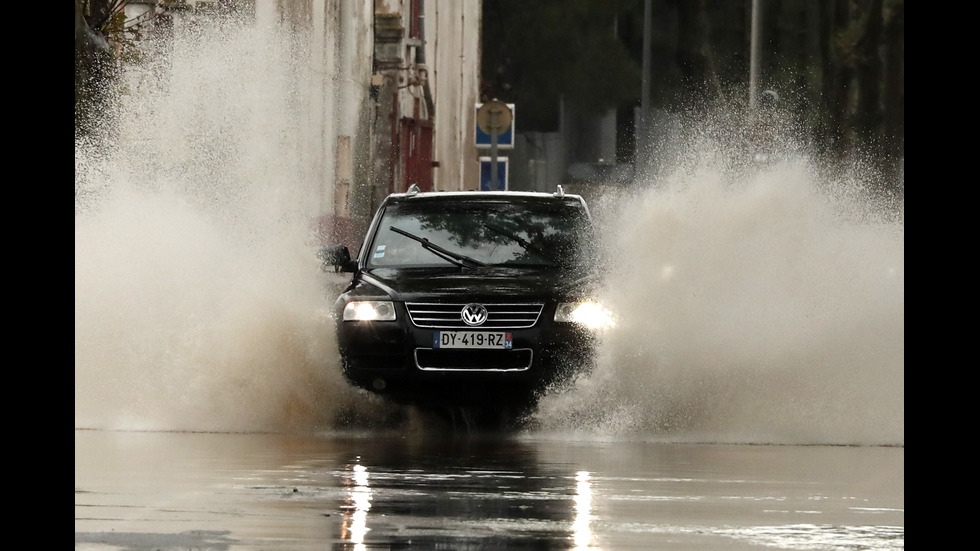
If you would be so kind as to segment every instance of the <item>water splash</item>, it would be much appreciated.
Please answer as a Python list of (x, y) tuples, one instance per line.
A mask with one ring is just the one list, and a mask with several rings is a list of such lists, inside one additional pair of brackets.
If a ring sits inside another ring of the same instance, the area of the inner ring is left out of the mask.
[(618, 328), (606, 335), (597, 371), (570, 391), (545, 398), (535, 419), (543, 431), (576, 432), (586, 437), (619, 437), (709, 442), (904, 445), (904, 225), (901, 202), (868, 193), (860, 167), (836, 175), (816, 168), (804, 153), (788, 153), (770, 165), (736, 169), (717, 141), (693, 139), (680, 163), (640, 189), (602, 199), (611, 271), (606, 300), (619, 316)]
[[(127, 71), (127, 81), (104, 134), (76, 143), (75, 260), (75, 424), (77, 428), (215, 431), (271, 431), (337, 428), (355, 419), (367, 425), (386, 421), (390, 407), (349, 388), (340, 377), (331, 323), (318, 313), (333, 299), (313, 254), (309, 224), (327, 194), (315, 120), (331, 95), (329, 77), (311, 70), (310, 54), (290, 32), (231, 21), (199, 22), (194, 28), (179, 29), (168, 49)], [(868, 444), (904, 444), (904, 226), (900, 205), (876, 203), (862, 188), (861, 168), (828, 174), (812, 167), (805, 154), (793, 154), (765, 167), (745, 171), (731, 148), (695, 134), (674, 140), (675, 157), (630, 191), (603, 197), (593, 208), (605, 213), (603, 233), (613, 264), (606, 299), (619, 315), (619, 327), (607, 336), (597, 371), (568, 392), (544, 398), (535, 419), (539, 434), (691, 441)]]
[[(127, 70), (121, 96), (108, 114), (105, 133), (76, 143), (75, 260), (75, 427), (116, 429), (254, 431), (332, 426), (356, 398), (339, 375), (332, 326), (319, 312), (331, 299), (315, 257), (310, 228), (320, 206), (322, 173), (309, 122), (322, 93), (324, 77), (309, 71), (308, 56), (290, 33), (227, 18), (178, 26), (166, 50)], [(359, 406), (369, 416), (370, 406)]]

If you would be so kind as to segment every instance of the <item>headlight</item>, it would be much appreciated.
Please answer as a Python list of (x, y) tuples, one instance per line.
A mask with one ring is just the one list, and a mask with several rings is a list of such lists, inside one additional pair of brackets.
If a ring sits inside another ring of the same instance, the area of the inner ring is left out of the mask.
[(574, 302), (560, 303), (556, 309), (555, 318), (555, 322), (571, 322), (581, 324), (592, 329), (596, 329), (614, 326), (614, 321), (612, 315), (606, 309), (596, 302), (584, 301), (582, 302)]
[(392, 301), (349, 301), (345, 306), (343, 313), (343, 321), (394, 321), (396, 318), (395, 310)]

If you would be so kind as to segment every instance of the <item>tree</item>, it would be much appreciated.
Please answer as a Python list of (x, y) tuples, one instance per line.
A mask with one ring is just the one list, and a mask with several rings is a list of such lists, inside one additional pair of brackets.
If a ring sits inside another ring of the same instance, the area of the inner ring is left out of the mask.
[[(139, 22), (128, 21), (124, 9), (128, 0), (75, 0), (75, 129), (76, 137), (90, 134), (111, 115), (108, 106), (115, 89), (115, 84), (122, 64), (140, 59), (141, 54), (137, 44), (143, 37), (142, 27), (147, 23), (159, 24), (169, 19), (165, 13), (155, 13)], [(159, 6), (164, 10), (187, 9), (186, 0), (161, 0)]]
[(121, 9), (122, 0), (75, 0), (75, 131), (76, 137), (90, 133), (98, 123), (98, 117), (106, 98), (107, 84), (115, 77), (115, 56), (112, 48), (106, 37), (106, 26), (114, 13)]

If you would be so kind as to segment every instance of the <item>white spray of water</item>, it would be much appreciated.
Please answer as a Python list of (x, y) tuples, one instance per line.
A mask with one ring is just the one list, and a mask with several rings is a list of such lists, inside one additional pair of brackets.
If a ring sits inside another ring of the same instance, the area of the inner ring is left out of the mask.
[(323, 151), (310, 151), (309, 120), (317, 94), (310, 91), (322, 77), (308, 71), (302, 48), (294, 47), (290, 35), (222, 19), (179, 28), (169, 50), (127, 71), (124, 93), (106, 116), (119, 122), (105, 135), (76, 143), (75, 276), (75, 427), (154, 430), (255, 431), (329, 427), (354, 399), (338, 370), (332, 326), (319, 312), (331, 302), (315, 254), (310, 225), (318, 210), (321, 187), (315, 168)]
[[(288, 33), (226, 22), (217, 30), (199, 22), (198, 30), (179, 33), (170, 50), (128, 71), (126, 92), (114, 108), (113, 138), (76, 142), (75, 275), (75, 424), (77, 428), (220, 431), (272, 431), (329, 428), (344, 424), (351, 415), (369, 424), (389, 416), (388, 406), (351, 390), (340, 377), (331, 323), (318, 313), (333, 300), (314, 256), (310, 224), (319, 204), (321, 152), (310, 149), (316, 88), (331, 80), (308, 69), (313, 65)], [(732, 179), (712, 148), (695, 140), (688, 149), (691, 161), (624, 195), (608, 195), (594, 208), (609, 213), (603, 233), (614, 265), (606, 299), (619, 317), (619, 326), (607, 335), (597, 371), (566, 393), (545, 397), (535, 418), (541, 434), (668, 440), (904, 445), (904, 224), (852, 193), (856, 186), (845, 177), (829, 183), (797, 157)]]
[(684, 162), (645, 189), (607, 199), (605, 232), (611, 265), (606, 300), (619, 317), (619, 325), (606, 335), (597, 371), (570, 391), (545, 398), (536, 417), (543, 431), (575, 432), (588, 437), (641, 438), (709, 442), (904, 445), (904, 225), (901, 202), (882, 202), (863, 192), (857, 176), (822, 177), (802, 155), (788, 154), (775, 163), (736, 173), (716, 158), (717, 144), (693, 139)]

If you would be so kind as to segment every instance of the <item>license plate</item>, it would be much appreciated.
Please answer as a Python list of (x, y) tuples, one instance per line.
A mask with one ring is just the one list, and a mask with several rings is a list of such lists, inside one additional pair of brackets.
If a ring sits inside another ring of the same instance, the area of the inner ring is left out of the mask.
[(433, 348), (454, 349), (464, 348), (475, 349), (512, 349), (512, 333), (502, 332), (470, 331), (436, 331), (433, 335)]

